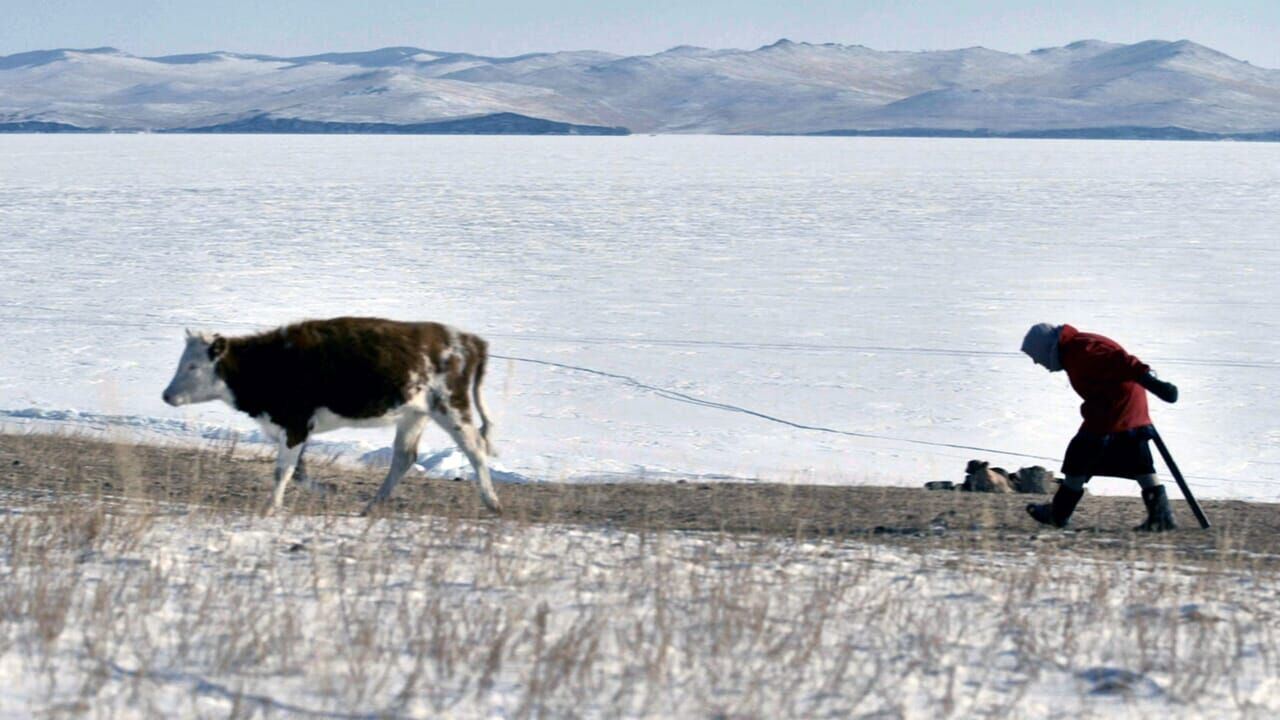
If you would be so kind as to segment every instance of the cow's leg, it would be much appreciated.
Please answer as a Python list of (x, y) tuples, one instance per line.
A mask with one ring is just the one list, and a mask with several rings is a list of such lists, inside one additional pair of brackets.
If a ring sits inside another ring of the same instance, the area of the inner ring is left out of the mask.
[(310, 492), (323, 494), (328, 492), (334, 487), (314, 480), (310, 477), (306, 467), (305, 451), (306, 445), (304, 444), (299, 456), (294, 475), (294, 481), (300, 487)]
[(501, 507), (491, 481), (490, 473), (487, 464), (484, 441), (475, 425), (456, 408), (447, 406), (432, 413), (432, 417), (450, 436), (467, 457), (475, 472), (477, 487), (482, 502), (495, 513), (501, 513)]
[(287, 440), (282, 439), (279, 444), (274, 474), (274, 485), (270, 502), (265, 510), (266, 514), (270, 514), (281, 507), (286, 489), (290, 480), (294, 474), (303, 450), (304, 443), (300, 442), (295, 445), (290, 446)]
[(393, 448), (392, 464), (385, 479), (377, 492), (364, 509), (362, 514), (368, 515), (375, 506), (389, 498), (399, 481), (417, 459), (418, 443), (427, 421), (427, 416), (415, 413), (407, 416), (398, 422)]

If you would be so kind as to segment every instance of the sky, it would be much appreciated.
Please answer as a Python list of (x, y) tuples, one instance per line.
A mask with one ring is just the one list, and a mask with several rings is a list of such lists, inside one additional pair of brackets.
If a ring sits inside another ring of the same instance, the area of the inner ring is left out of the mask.
[(881, 50), (929, 50), (979, 46), (1017, 53), (1091, 38), (1126, 43), (1150, 39), (1189, 39), (1262, 67), (1280, 68), (1280, 0), (918, 0), (911, 2), (872, 0), (647, 0), (640, 2), (593, 0), (226, 0), (193, 2), (162, 0), (0, 0), (0, 55), (40, 49), (111, 46), (142, 56), (221, 50), (283, 55), (362, 50), (398, 45), (502, 56), (542, 51), (593, 49), (625, 54), (650, 54), (678, 45), (754, 48), (784, 37), (797, 41), (859, 44)]

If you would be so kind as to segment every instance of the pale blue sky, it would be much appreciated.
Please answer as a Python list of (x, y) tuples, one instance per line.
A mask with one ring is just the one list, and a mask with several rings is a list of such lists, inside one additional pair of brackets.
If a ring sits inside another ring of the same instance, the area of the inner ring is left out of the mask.
[(547, 50), (596, 49), (626, 54), (653, 53), (679, 44), (751, 48), (785, 37), (799, 41), (859, 44), (882, 50), (946, 49), (979, 45), (1003, 51), (1021, 52), (1087, 38), (1124, 42), (1152, 39), (1190, 39), (1261, 66), (1280, 69), (1280, 0), (1074, 0), (1068, 1), (994, 0), (840, 1), (832, 0), (650, 0), (639, 2), (568, 0), (366, 0), (359, 2), (328, 0), (208, 0), (196, 3), (155, 0), (0, 0), (0, 55), (37, 49), (111, 45), (136, 54), (147, 55), (223, 50), (288, 55), (369, 49), (396, 44), (500, 56)]

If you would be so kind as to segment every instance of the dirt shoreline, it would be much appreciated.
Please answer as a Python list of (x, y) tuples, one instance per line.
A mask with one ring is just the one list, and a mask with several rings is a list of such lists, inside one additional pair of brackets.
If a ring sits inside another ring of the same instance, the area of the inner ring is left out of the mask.
[[(1215, 527), (1202, 532), (1180, 497), (1174, 504), (1180, 530), (1152, 537), (1129, 530), (1145, 516), (1141, 501), (1136, 497), (1086, 496), (1068, 532), (1037, 527), (1025, 514), (1023, 505), (1047, 496), (978, 494), (876, 486), (828, 486), (727, 482), (705, 483), (544, 483), (498, 485), (505, 520), (660, 530), (686, 530), (812, 538), (849, 538), (928, 550), (939, 549), (1069, 553), (1143, 560), (1168, 559), (1280, 568), (1280, 504), (1209, 500), (1201, 503)], [(229, 511), (260, 511), (269, 496), (271, 460), (265, 455), (243, 453), (230, 444), (197, 448), (113, 442), (67, 435), (0, 434), (0, 490), (54, 497), (59, 491), (182, 503)], [(428, 515), (483, 519), (492, 517), (479, 503), (471, 483), (409, 476), (401, 483), (385, 512), (395, 515)], [(383, 473), (329, 464), (312, 464), (312, 477), (331, 486), (330, 492), (319, 494), (293, 488), (285, 499), (289, 513), (356, 513), (377, 488)]]

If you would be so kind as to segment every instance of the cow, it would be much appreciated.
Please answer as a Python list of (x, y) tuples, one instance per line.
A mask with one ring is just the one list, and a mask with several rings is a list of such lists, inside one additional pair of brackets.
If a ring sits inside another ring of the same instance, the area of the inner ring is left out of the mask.
[(1035, 494), (1054, 494), (1059, 483), (1053, 472), (1048, 470), (1041, 466), (1022, 467), (1010, 477), (1015, 489), (1018, 493)]
[(990, 468), (988, 462), (976, 460), (970, 460), (966, 467), (966, 476), (964, 482), (960, 487), (961, 491), (975, 492), (1014, 493), (1014, 486), (1007, 472), (1000, 468)]
[(416, 460), (419, 440), (430, 419), (437, 422), (465, 454), (473, 467), (480, 499), (492, 512), (502, 511), (488, 469), (491, 427), (480, 392), (487, 359), (487, 343), (481, 338), (440, 323), (395, 321), (377, 318), (341, 317), (323, 320), (310, 320), (247, 336), (227, 337), (218, 334), (186, 332), (186, 346), (173, 379), (163, 393), (163, 400), (173, 407), (219, 399), (256, 420), (277, 446), (273, 492), (266, 512), (280, 509), (286, 489), (296, 471), (305, 482), (305, 469), (300, 469), (305, 444), (312, 435), (343, 427), (396, 426), (392, 463), (384, 481), (362, 512), (367, 513), (389, 498), (398, 482)]

